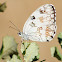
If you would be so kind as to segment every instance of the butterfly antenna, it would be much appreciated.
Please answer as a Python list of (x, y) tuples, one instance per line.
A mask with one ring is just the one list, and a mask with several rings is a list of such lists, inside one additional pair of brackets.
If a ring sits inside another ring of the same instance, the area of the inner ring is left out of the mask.
[(10, 26), (8, 27), (10, 27), (20, 32), (20, 31), (14, 23), (10, 21), (10, 23), (14, 25), (16, 28), (14, 28)]
[(16, 29), (11, 26), (8, 27), (11, 28), (19, 32), (20, 31)]

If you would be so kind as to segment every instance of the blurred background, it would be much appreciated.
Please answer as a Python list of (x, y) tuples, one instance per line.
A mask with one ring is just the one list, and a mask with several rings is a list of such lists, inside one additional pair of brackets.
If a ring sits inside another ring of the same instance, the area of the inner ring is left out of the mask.
[[(51, 55), (50, 48), (54, 46), (57, 46), (60, 52), (62, 53), (62, 50), (58, 42), (57, 35), (60, 33), (58, 32), (62, 32), (62, 6), (61, 8), (62, 4), (62, 0), (0, 0), (0, 3), (6, 2), (7, 7), (5, 11), (4, 12), (0, 12), (0, 49), (2, 44), (2, 39), (5, 35), (9, 35), (15, 37), (15, 38), (17, 42), (18, 44), (19, 42), (18, 49), (19, 53), (20, 51), (21, 45), (20, 47), (21, 39), (22, 38), (17, 35), (18, 32), (17, 31), (10, 28), (8, 27), (10, 26), (14, 26), (8, 21), (12, 21), (22, 32), (23, 30), (23, 28), (24, 24), (32, 12), (36, 10), (36, 9), (42, 5), (47, 4), (53, 4), (55, 6), (56, 10), (57, 17), (56, 15), (57, 19), (56, 21), (57, 23), (57, 30), (56, 35), (52, 41), (50, 42), (40, 43), (42, 42), (37, 42), (39, 46), (40, 59), (39, 60), (47, 59), (46, 60), (45, 62), (62, 62), (57, 59), (53, 57), (51, 57)], [(32, 40), (31, 42), (33, 42)], [(3, 62), (2, 60), (1, 62)], [(20, 55), (21, 57), (21, 54)]]

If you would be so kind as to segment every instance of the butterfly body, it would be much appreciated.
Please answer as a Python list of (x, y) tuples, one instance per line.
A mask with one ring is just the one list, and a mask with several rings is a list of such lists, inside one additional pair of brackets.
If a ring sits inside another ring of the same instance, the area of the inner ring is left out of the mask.
[(22, 37), (23, 40), (29, 40), (29, 36), (23, 33), (24, 32), (19, 32), (18, 35)]
[(51, 4), (46, 4), (40, 7), (31, 14), (30, 17), (29, 17), (24, 25), (22, 35), (21, 33), (21, 37), (25, 40), (39, 41), (42, 42), (51, 41), (54, 37), (55, 36), (57, 27), (56, 26), (56, 12), (55, 7)]

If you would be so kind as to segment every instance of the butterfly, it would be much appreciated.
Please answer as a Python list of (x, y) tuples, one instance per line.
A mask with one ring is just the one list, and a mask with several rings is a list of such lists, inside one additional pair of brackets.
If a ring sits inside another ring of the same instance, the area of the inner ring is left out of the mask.
[[(53, 40), (53, 39), (56, 34), (57, 27), (56, 24), (56, 12), (55, 7), (51, 4), (46, 4), (41, 6), (33, 12), (29, 17), (25, 23), (23, 28), (23, 32), (20, 32), (20, 30), (17, 31), (19, 31), (18, 35), (22, 37), (23, 40), (28, 40), (37, 41), (44, 42), (48, 42), (52, 40)], [(12, 22), (11, 23), (15, 26)], [(17, 29), (18, 29), (18, 28), (17, 27)]]

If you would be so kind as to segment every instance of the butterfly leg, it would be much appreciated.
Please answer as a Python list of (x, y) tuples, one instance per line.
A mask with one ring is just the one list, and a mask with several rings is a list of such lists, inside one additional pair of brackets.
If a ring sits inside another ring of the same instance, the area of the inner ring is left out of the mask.
[(24, 39), (22, 37), (21, 39), (21, 43), (23, 43)]

